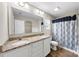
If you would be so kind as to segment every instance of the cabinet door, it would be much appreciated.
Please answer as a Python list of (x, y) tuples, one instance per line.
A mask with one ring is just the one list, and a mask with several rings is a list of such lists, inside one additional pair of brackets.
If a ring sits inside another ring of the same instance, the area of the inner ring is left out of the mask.
[(3, 57), (3, 55), (4, 54), (0, 53), (0, 57)]
[(50, 51), (50, 46), (51, 38), (46, 38), (44, 41), (44, 56), (47, 56)]
[(18, 48), (15, 49), (10, 51), (4, 52), (3, 55), (5, 57), (29, 57), (31, 52), (30, 49), (30, 45), (28, 45)]
[(43, 40), (36, 42), (32, 44), (32, 54), (31, 52), (32, 56), (33, 57), (42, 57), (43, 55)]

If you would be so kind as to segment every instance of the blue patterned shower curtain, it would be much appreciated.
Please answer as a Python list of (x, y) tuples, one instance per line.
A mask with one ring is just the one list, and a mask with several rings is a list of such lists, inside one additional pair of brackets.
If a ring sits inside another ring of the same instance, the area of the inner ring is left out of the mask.
[[(69, 49), (76, 51), (78, 50), (78, 46), (79, 46), (78, 44), (78, 33), (77, 33), (77, 26), (79, 25), (77, 24), (77, 18), (74, 21), (72, 17), (70, 20), (67, 20), (68, 18), (65, 17), (65, 18), (62, 18), (57, 21), (57, 18), (56, 21), (54, 20), (54, 22), (52, 23), (52, 36), (53, 36), (53, 40), (57, 41), (57, 42), (59, 42), (59, 45), (63, 47), (69, 48)], [(61, 19), (63, 19), (61, 20)], [(64, 20), (65, 19), (65, 20)], [(60, 20), (60, 21), (59, 20)], [(66, 20), (67, 20), (67, 21)]]

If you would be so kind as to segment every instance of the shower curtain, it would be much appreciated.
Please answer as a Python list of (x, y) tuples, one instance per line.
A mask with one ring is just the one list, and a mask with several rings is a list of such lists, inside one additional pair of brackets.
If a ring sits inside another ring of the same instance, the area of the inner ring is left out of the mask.
[(59, 45), (63, 47), (65, 47), (72, 50), (77, 51), (78, 51), (78, 45), (79, 47), (78, 42), (78, 32), (77, 34), (78, 29), (77, 31), (78, 25), (78, 21), (76, 15), (72, 16), (68, 16), (54, 20), (52, 20), (52, 33), (53, 39), (52, 40), (59, 42)]

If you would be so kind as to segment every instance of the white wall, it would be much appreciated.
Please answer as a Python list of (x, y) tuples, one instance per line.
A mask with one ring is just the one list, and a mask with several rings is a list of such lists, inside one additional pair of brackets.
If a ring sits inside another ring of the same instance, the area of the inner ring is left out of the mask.
[(8, 13), (9, 23), (9, 32), (10, 36), (12, 33), (13, 35), (15, 31), (14, 30), (14, 25), (15, 27), (14, 22), (15, 22), (14, 19), (13, 11), (11, 7), (11, 6), (8, 5), (8, 11), (9, 15)]
[(7, 3), (0, 3), (0, 46), (4, 44), (8, 39), (8, 24), (7, 11)]

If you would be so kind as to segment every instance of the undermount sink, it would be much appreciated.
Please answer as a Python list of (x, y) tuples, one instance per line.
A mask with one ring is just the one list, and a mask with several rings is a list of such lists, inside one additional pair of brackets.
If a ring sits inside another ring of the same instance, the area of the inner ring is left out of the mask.
[(24, 45), (30, 43), (30, 41), (26, 40), (20, 40), (12, 44), (14, 46), (19, 46)]

